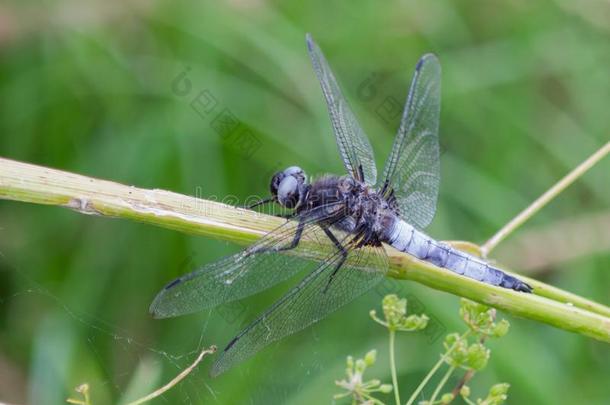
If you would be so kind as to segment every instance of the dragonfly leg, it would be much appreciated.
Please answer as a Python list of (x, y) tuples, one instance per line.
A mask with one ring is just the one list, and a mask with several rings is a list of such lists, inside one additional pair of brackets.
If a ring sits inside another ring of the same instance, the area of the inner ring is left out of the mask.
[(347, 259), (348, 251), (335, 236), (328, 227), (321, 226), (328, 238), (331, 240), (342, 256), (341, 258), (335, 267), (329, 278), (328, 282), (324, 290), (325, 294), (338, 271)]
[(253, 254), (257, 254), (269, 252), (276, 252), (289, 250), (293, 249), (297, 247), (301, 239), (305, 224), (304, 220), (301, 219), (298, 224), (293, 238), (289, 245), (280, 247), (261, 247), (257, 249), (252, 249), (247, 251), (247, 257)]
[(266, 247), (262, 246), (257, 248), (251, 249), (246, 250), (246, 257), (256, 254), (271, 252), (281, 252), (286, 250), (290, 250), (296, 248), (301, 240), (301, 236), (303, 236), (303, 229), (305, 229), (305, 221), (301, 219), (297, 225), (297, 229), (294, 233), (292, 240), (289, 245), (285, 246), (277, 247), (276, 246), (270, 247)]
[(278, 251), (289, 250), (293, 249), (297, 247), (300, 241), (304, 229), (305, 223), (303, 219), (301, 219), (298, 224), (293, 239), (289, 245), (285, 247), (281, 247), (277, 249)]

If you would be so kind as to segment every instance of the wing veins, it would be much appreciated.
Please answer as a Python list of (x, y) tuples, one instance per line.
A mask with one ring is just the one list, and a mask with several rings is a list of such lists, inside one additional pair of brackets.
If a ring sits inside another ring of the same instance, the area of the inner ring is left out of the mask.
[[(304, 229), (301, 237), (302, 241), (296, 249), (295, 254), (274, 250), (275, 247), (286, 245), (290, 243), (298, 226), (298, 221), (288, 221), (266, 235), (249, 247), (239, 252), (202, 267), (171, 282), (159, 293), (151, 305), (151, 313), (157, 317), (170, 317), (194, 312), (247, 297), (270, 287), (291, 277), (310, 265), (308, 261), (316, 261), (320, 256), (318, 250), (323, 252), (332, 246), (322, 243), (317, 234), (317, 222), (326, 218), (315, 213), (308, 217), (298, 218), (304, 222)], [(326, 204), (318, 213), (324, 209), (341, 204)]]
[(327, 61), (319, 47), (308, 33), (307, 38), (308, 49), (314, 70), (319, 80), (328, 110), (339, 151), (346, 169), (351, 176), (374, 186), (377, 175), (373, 152), (372, 148), (366, 135), (359, 124), (340, 88), (338, 83)]
[[(387, 257), (383, 249), (377, 248), (370, 249), (350, 249), (348, 260), (339, 270), (331, 284), (328, 292), (323, 292), (327, 277), (331, 276), (330, 271), (343, 256), (339, 249), (332, 253), (298, 284), (280, 299), (269, 309), (249, 325), (232, 340), (213, 367), (211, 374), (218, 375), (237, 363), (251, 356), (269, 344), (303, 329), (307, 326), (320, 320), (369, 289), (382, 278), (387, 268)], [(348, 235), (341, 240), (349, 248), (354, 248), (359, 235)], [(372, 263), (368, 263), (371, 259), (382, 260), (371, 271)]]

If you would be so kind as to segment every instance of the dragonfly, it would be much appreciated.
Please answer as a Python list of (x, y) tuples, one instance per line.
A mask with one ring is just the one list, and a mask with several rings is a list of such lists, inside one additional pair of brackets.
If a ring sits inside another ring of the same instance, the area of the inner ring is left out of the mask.
[(388, 269), (388, 259), (384, 244), (421, 260), (463, 276), (496, 286), (527, 293), (532, 292), (532, 287), (488, 262), (430, 237), (423, 231), (434, 218), (439, 189), (440, 173), (438, 132), (439, 128), (441, 67), (435, 54), (426, 54), (417, 62), (396, 137), (382, 174), (378, 180), (372, 146), (348, 104), (320, 48), (308, 33), (306, 40), (308, 51), (326, 103), (340, 155), (347, 172), (344, 176), (325, 175), (311, 182), (300, 167), (292, 166), (273, 175), (270, 182), (270, 197), (253, 204), (250, 208), (267, 203), (276, 203), (288, 210), (287, 221), (241, 252), (204, 266), (169, 283), (152, 302), (150, 311), (155, 318), (173, 317), (211, 308), (245, 298), (298, 275), (303, 277), (297, 284), (228, 343), (212, 367), (210, 374), (216, 376), (247, 359), (268, 345), (308, 327), (371, 289), (384, 278)]

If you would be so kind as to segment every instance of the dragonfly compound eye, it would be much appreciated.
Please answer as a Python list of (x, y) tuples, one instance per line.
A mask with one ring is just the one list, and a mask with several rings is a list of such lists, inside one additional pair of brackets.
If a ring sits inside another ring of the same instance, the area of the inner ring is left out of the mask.
[(283, 173), (287, 176), (292, 176), (296, 178), (301, 182), (305, 183), (307, 178), (305, 172), (300, 167), (296, 166), (291, 166), (284, 170)]
[(286, 176), (283, 172), (278, 172), (272, 177), (270, 185), (270, 189), (271, 193), (273, 196), (277, 196), (279, 187), (281, 182)]
[(282, 205), (288, 208), (294, 208), (297, 204), (299, 200), (299, 183), (295, 177), (291, 176), (286, 176), (281, 182), (278, 189), (277, 194), (278, 202)]

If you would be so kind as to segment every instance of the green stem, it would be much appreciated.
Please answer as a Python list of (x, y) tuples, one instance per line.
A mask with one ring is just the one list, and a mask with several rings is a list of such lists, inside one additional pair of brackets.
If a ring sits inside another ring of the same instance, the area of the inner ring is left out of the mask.
[[(60, 206), (85, 214), (129, 219), (192, 234), (209, 236), (242, 244), (251, 243), (286, 220), (211, 201), (199, 199), (163, 190), (147, 190), (61, 171), (0, 158), (0, 198), (33, 203)], [(415, 281), (430, 287), (486, 304), (518, 316), (531, 319), (610, 343), (610, 308), (528, 278), (522, 277), (534, 287), (535, 294), (524, 294), (486, 284), (461, 276), (386, 247), (390, 261), (390, 277)]]
[(392, 379), (394, 393), (396, 405), (400, 405), (400, 399), (398, 386), (396, 366), (395, 363), (395, 349), (394, 351), (395, 343), (395, 336), (396, 332), (392, 329), (389, 329), (389, 345), (390, 363)]
[(462, 397), (463, 400), (469, 405), (476, 405), (473, 401), (465, 397)]
[(383, 405), (385, 404), (381, 401), (375, 398), (370, 395), (364, 395), (364, 396), (363, 400), (367, 400), (371, 402), (372, 404), (379, 405)]
[(447, 371), (443, 377), (439, 384), (435, 390), (430, 400), (430, 404), (434, 404), (436, 398), (441, 391), (444, 386), (456, 368), (455, 366), (451, 366)]
[(441, 357), (434, 366), (420, 383), (407, 402), (406, 405), (412, 405), (415, 400), (432, 377), (441, 366), (444, 362), (444, 357)]
[(484, 244), (481, 249), (484, 258), (502, 241), (541, 209), (576, 180), (592, 167), (610, 152), (610, 142), (608, 142), (563, 178), (509, 222)]
[[(445, 361), (448, 356), (450, 355), (457, 345), (456, 343), (450, 348), (445, 352), (437, 362), (420, 383), (409, 399), (406, 405), (412, 405), (416, 399), (423, 389)], [(472, 331), (468, 330), (461, 335), (461, 339), (468, 337), (471, 332)]]

